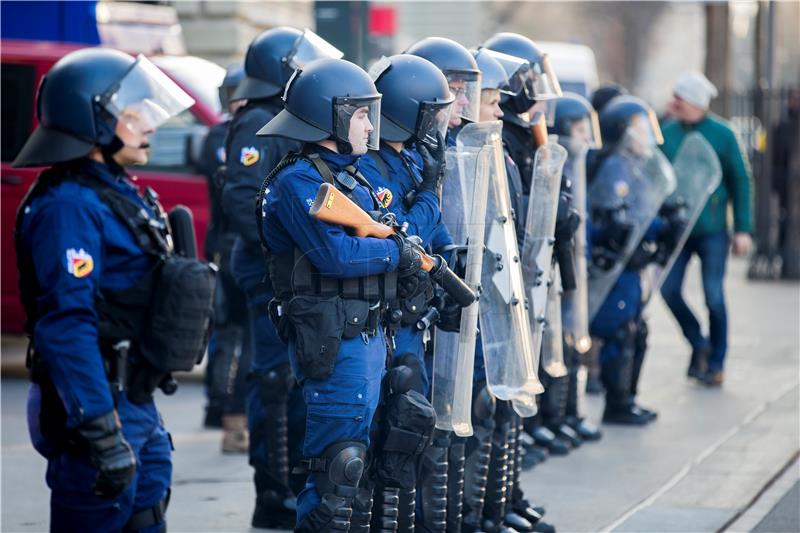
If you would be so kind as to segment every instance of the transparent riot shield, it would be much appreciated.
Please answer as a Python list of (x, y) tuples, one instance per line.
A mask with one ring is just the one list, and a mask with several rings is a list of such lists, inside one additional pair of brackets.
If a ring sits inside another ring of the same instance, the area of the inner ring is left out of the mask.
[(712, 147), (699, 132), (691, 132), (683, 140), (672, 162), (676, 180), (676, 189), (666, 200), (660, 210), (660, 215), (666, 223), (665, 237), (659, 240), (659, 249), (657, 253), (657, 260), (645, 269), (642, 276), (643, 290), (643, 301), (645, 305), (660, 288), (688, 238), (709, 197), (719, 185), (722, 175), (719, 159)]
[(597, 237), (592, 246), (592, 260), (589, 270), (589, 320), (593, 318), (640, 243), (646, 231), (666, 199), (675, 190), (675, 176), (671, 165), (658, 148), (638, 146), (633, 138), (631, 146), (624, 146), (625, 140), (621, 141), (622, 147), (604, 159), (597, 172), (588, 191), (593, 230)]
[(480, 332), (488, 387), (493, 396), (502, 400), (510, 400), (521, 397), (532, 398), (544, 391), (539, 381), (529, 322), (515, 225), (512, 215), (502, 142), (499, 137), (494, 139), (488, 193), (484, 199), (486, 203), (486, 221), (484, 259), (481, 279), (480, 316)]
[(589, 331), (588, 298), (587, 248), (586, 180), (586, 156), (589, 148), (582, 146), (576, 154), (570, 154), (566, 164), (564, 173), (569, 175), (571, 180), (575, 207), (580, 215), (581, 223), (575, 235), (575, 289), (563, 292), (561, 301), (562, 309), (562, 325), (564, 333), (564, 340), (579, 353), (586, 353), (591, 347), (591, 337)]
[(552, 271), (552, 278), (547, 297), (547, 303), (543, 331), (541, 355), (541, 368), (552, 378), (564, 377), (568, 372), (564, 360), (562, 333), (562, 316), (561, 297), (563, 293), (561, 287), (560, 270), (555, 267)]
[(533, 344), (537, 369), (542, 337), (542, 332), (547, 301), (548, 280), (551, 274), (553, 249), (558, 199), (563, 168), (567, 157), (567, 151), (554, 140), (550, 140), (536, 151), (531, 184), (531, 188), (522, 253), (522, 267), (525, 292), (528, 301), (530, 329), (533, 335)]
[[(465, 269), (465, 281), (474, 291), (480, 289), (485, 223), (486, 201), (490, 168), (493, 163), (493, 146), (490, 139), (501, 136), (501, 122), (468, 124), (459, 133), (456, 146), (448, 149), (446, 155), (446, 170), (442, 182), (442, 221), (447, 227), (455, 243), (463, 246), (461, 252)], [(437, 329), (434, 336), (433, 372), (431, 378), (431, 400), (437, 416), (436, 428), (451, 431), (460, 436), (472, 435), (471, 409), (473, 373), (479, 311), (479, 302), (477, 301), (462, 310), (459, 332), (449, 332)]]

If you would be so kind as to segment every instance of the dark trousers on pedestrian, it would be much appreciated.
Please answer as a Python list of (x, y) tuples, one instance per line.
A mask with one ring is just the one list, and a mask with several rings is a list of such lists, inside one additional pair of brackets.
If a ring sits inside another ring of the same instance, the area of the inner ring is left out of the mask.
[[(661, 289), (662, 296), (681, 327), (683, 334), (695, 351), (710, 346), (708, 362), (708, 371), (715, 372), (723, 369), (727, 348), (727, 315), (724, 297), (723, 284), (729, 245), (729, 238), (726, 230), (714, 234), (690, 237), (674, 264)], [(693, 254), (697, 254), (701, 263), (703, 289), (709, 316), (709, 338), (703, 336), (699, 322), (682, 296), (682, 286), (687, 266)]]

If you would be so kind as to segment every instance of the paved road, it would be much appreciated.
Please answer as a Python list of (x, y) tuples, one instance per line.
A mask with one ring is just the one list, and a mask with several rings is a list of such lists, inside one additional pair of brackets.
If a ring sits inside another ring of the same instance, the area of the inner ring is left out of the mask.
[[(684, 379), (689, 350), (659, 299), (649, 309), (651, 329), (649, 358), (644, 367), (641, 401), (659, 411), (659, 421), (647, 428), (605, 428), (605, 438), (597, 444), (588, 444), (564, 458), (554, 458), (522, 476), (524, 487), (534, 502), (547, 505), (549, 519), (563, 531), (717, 531), (741, 512), (800, 449), (799, 356), (800, 290), (797, 284), (743, 282), (745, 263), (733, 261), (728, 283), (731, 347), (725, 386), (720, 390), (706, 390)], [(253, 499), (250, 470), (245, 457), (222, 456), (219, 452), (220, 432), (201, 429), (202, 389), (198, 383), (186, 383), (175, 396), (158, 400), (176, 445), (173, 501), (169, 511), (170, 531), (248, 531)], [(49, 499), (43, 480), (45, 463), (28, 445), (24, 410), (26, 382), (5, 378), (2, 383), (2, 531), (46, 531)], [(782, 500), (764, 520), (762, 531), (781, 531), (786, 519), (797, 502), (796, 487), (785, 504)], [(698, 310), (703, 302), (695, 268), (686, 290)], [(596, 421), (603, 406), (598, 398), (588, 398), (587, 412)]]
[(795, 533), (800, 532), (800, 482), (796, 482), (794, 485), (762, 520), (754, 529), (752, 533)]

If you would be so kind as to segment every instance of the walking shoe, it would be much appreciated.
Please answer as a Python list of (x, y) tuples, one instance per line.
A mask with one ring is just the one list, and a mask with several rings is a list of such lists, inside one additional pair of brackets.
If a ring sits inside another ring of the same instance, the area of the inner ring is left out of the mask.
[(691, 355), (690, 364), (687, 371), (687, 377), (701, 379), (707, 370), (707, 358), (710, 353), (710, 346), (702, 346), (704, 347), (694, 349)]
[(602, 418), (603, 423), (623, 425), (643, 426), (652, 420), (648, 415), (640, 410), (633, 404), (630, 405), (611, 407), (607, 404)]
[(709, 387), (721, 387), (723, 383), (724, 379), (723, 371), (707, 371), (699, 378), (700, 382)]
[(249, 436), (247, 428), (247, 420), (245, 415), (227, 415), (222, 417), (223, 427), (222, 450), (223, 454), (246, 454), (249, 450)]

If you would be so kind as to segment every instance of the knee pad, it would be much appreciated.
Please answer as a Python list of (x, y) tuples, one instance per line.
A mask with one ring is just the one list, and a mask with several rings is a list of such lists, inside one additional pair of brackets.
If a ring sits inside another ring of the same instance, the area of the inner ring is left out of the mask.
[(276, 367), (265, 373), (251, 372), (248, 376), (248, 380), (254, 381), (258, 389), (260, 398), (264, 404), (287, 403), (289, 394), (294, 383), (294, 379), (289, 365), (285, 364)]
[(395, 368), (405, 367), (409, 370), (403, 372), (403, 379), (406, 380), (403, 384), (405, 388), (402, 392), (409, 390), (414, 390), (420, 393), (423, 393), (423, 376), (426, 371), (421, 360), (414, 353), (407, 353), (399, 356), (395, 361)]
[(304, 461), (307, 465), (309, 472), (313, 473), (317, 489), (321, 496), (332, 495), (350, 499), (356, 496), (359, 482), (364, 472), (366, 463), (366, 447), (363, 442), (355, 441), (341, 441), (329, 445), (321, 456)]

